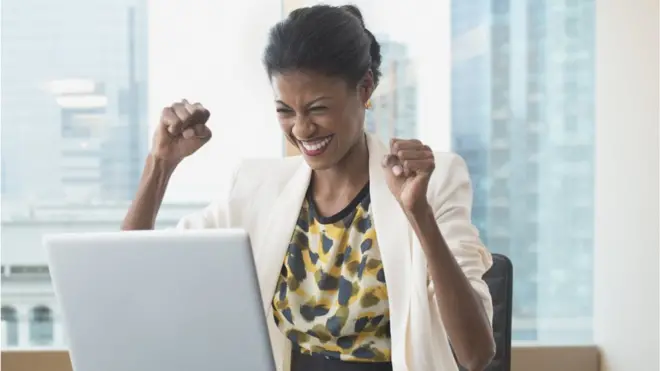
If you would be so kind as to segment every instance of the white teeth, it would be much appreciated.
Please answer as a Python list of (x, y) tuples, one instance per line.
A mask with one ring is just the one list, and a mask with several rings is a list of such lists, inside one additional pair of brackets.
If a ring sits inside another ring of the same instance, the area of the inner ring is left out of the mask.
[(331, 138), (332, 137), (327, 137), (319, 141), (315, 141), (311, 142), (307, 141), (301, 141), (302, 146), (308, 151), (318, 151), (322, 149), (330, 142)]

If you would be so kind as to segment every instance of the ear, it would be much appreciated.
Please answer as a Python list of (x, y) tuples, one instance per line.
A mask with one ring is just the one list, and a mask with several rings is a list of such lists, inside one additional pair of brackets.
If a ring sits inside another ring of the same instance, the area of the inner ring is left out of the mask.
[(361, 81), (358, 86), (358, 91), (360, 98), (361, 102), (363, 105), (367, 104), (373, 93), (375, 89), (375, 85), (372, 71), (369, 69)]

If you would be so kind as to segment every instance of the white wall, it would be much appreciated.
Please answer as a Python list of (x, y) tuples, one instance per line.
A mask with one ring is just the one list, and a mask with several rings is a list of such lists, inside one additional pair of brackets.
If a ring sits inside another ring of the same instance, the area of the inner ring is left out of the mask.
[(659, 197), (658, 170), (658, 78), (658, 0), (599, 0), (596, 5), (597, 25), (596, 37), (597, 41), (596, 72), (597, 78), (596, 125), (596, 223), (594, 337), (603, 352), (603, 370), (614, 371), (636, 370), (643, 371), (660, 371), (658, 356), (659, 307), (658, 302), (659, 221), (658, 212)]

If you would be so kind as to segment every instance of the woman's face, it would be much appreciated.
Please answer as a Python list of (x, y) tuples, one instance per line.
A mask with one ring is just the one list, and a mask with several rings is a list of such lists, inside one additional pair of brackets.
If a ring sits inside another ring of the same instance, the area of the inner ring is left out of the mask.
[(351, 87), (341, 78), (328, 77), (320, 74), (305, 72), (289, 72), (291, 73), (273, 75), (272, 81), (278, 118), (282, 129), (288, 140), (299, 149), (312, 169), (319, 170), (330, 168), (342, 160), (346, 155), (361, 139), (364, 133), (365, 104), (371, 94), (370, 84), (362, 84), (357, 87)]

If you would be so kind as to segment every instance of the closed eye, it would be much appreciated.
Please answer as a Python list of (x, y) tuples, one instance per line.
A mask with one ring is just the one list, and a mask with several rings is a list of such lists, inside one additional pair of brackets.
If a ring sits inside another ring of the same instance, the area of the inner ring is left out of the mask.
[(313, 112), (318, 112), (323, 111), (327, 109), (327, 107), (323, 106), (313, 106), (315, 107), (311, 107), (309, 110)]
[(287, 108), (280, 107), (279, 109), (278, 107), (276, 111), (279, 113), (287, 114), (292, 112), (292, 110)]

